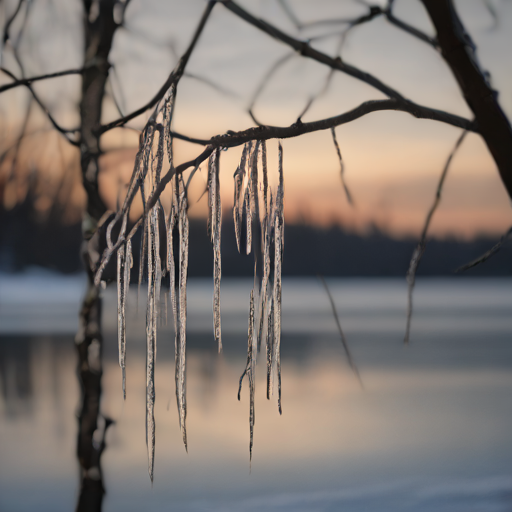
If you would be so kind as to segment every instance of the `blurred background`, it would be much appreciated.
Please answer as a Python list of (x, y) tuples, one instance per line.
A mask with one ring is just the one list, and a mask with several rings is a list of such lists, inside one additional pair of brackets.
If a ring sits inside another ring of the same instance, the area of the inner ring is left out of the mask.
[[(221, 163), (224, 355), (217, 356), (212, 331), (212, 252), (206, 229), (206, 165), (193, 178), (190, 190), (189, 340), (188, 344), (189, 454), (182, 447), (174, 398), (174, 339), (169, 302), (163, 290), (156, 381), (157, 450), (154, 488), (148, 480), (144, 427), (145, 291), (130, 291), (128, 329), (128, 397), (123, 403), (117, 355), (117, 321), (115, 289), (104, 290), (104, 364), (102, 414), (115, 422), (105, 434), (107, 448), (102, 459), (105, 510), (322, 510), (508, 511), (512, 505), (512, 371), (512, 251), (507, 245), (492, 259), (460, 276), (453, 271), (491, 248), (512, 224), (512, 207), (494, 163), (480, 137), (469, 133), (453, 161), (429, 233), (429, 243), (419, 268), (410, 348), (402, 348), (406, 303), (405, 274), (446, 161), (461, 130), (398, 112), (377, 112), (336, 129), (354, 206), (349, 205), (343, 190), (337, 154), (329, 130), (284, 141), (285, 233), (283, 300), (283, 417), (279, 417), (275, 400), (266, 402), (264, 364), (258, 370), (254, 459), (249, 467), (248, 392), (236, 401), (237, 382), (245, 364), (247, 317), (253, 260), (237, 253), (232, 224), (233, 180), (242, 148), (222, 152)], [(25, 87), (0, 92), (0, 511), (69, 510), (75, 507), (80, 482), (75, 450), (77, 409), (80, 395), (73, 342), (85, 280), (80, 255), (81, 221), (86, 199), (81, 183), (79, 151), (51, 126), (48, 116)], [(173, 129), (189, 136), (205, 138), (254, 126), (248, 108), (263, 125), (292, 125), (313, 97), (304, 122), (336, 115), (383, 95), (340, 72), (333, 75), (238, 19), (220, 5), (215, 8), (178, 88)], [(470, 118), (471, 114), (448, 67), (432, 48), (391, 25), (381, 16), (350, 30), (335, 20), (358, 17), (369, 11), (366, 2), (347, 0), (240, 1), (247, 10), (322, 50), (375, 75), (415, 102)], [(131, 0), (113, 42), (102, 121), (106, 123), (140, 108), (156, 93), (186, 48), (204, 8), (205, 1)], [(83, 5), (77, 0), (0, 1), (0, 28), (21, 6), (0, 53), (1, 66), (20, 79), (84, 66)], [(512, 118), (512, 2), (505, 0), (459, 0), (455, 4), (508, 117)], [(99, 178), (100, 193), (109, 210), (115, 211), (133, 169), (139, 134), (150, 113), (104, 135)], [(33, 83), (32, 87), (57, 124), (73, 131), (79, 124), (80, 75), (71, 75)], [(347, 366), (327, 294), (314, 276), (325, 275), (363, 381), (363, 389)], [(434, 31), (420, 1), (395, 0), (395, 16), (431, 35)], [(202, 147), (175, 140), (175, 163), (195, 158)], [(269, 142), (270, 175), (276, 180), (277, 144)], [(0, 72), (0, 88), (12, 79)], [(98, 444), (105, 429), (100, 423)]]

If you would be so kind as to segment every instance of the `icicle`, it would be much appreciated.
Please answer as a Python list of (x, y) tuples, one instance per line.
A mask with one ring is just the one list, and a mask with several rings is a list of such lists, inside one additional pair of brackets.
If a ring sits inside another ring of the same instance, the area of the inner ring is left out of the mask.
[[(132, 244), (131, 239), (128, 239), (126, 243), (125, 250), (125, 264), (124, 269), (125, 273), (124, 280), (124, 306), (126, 310), (127, 297), (129, 292), (131, 271), (133, 264)], [(122, 370), (122, 379), (123, 395), (126, 400), (126, 335), (125, 333), (122, 348), (122, 359), (123, 363)]]
[(174, 181), (174, 188), (175, 192), (173, 196), (173, 200), (169, 217), (167, 239), (168, 244), (167, 249), (167, 268), (170, 278), (170, 286), (171, 304), (173, 315), (175, 334), (176, 338), (178, 336), (179, 328), (177, 321), (176, 281), (175, 259), (174, 252), (174, 240), (173, 236), (178, 216), (179, 206), (178, 178), (176, 175), (173, 181)]
[(154, 461), (155, 449), (155, 432), (154, 409), (155, 395), (154, 370), (156, 351), (156, 335), (155, 316), (155, 284), (156, 279), (155, 252), (154, 214), (153, 209), (147, 218), (148, 248), (147, 252), (148, 270), (148, 291), (146, 321), (146, 343), (147, 347), (146, 376), (146, 441), (148, 452), (148, 469), (151, 481), (153, 482)]
[(249, 185), (248, 185), (250, 192), (250, 200), (251, 216), (253, 221), (259, 222), (259, 216), (258, 181), (259, 183), (258, 174), (258, 161), (260, 145), (260, 141), (257, 141), (251, 156), (250, 165)]
[(171, 133), (171, 125), (173, 117), (174, 105), (175, 94), (176, 90), (176, 86), (174, 84), (171, 88), (169, 96), (165, 102), (164, 111), (164, 122), (163, 120), (166, 145), (170, 168), (174, 167), (173, 166), (173, 148), (172, 144), (173, 140)]
[(125, 338), (126, 334), (125, 329), (126, 322), (125, 321), (125, 298), (125, 279), (126, 275), (125, 268), (126, 265), (125, 248), (124, 244), (119, 247), (117, 254), (117, 288), (118, 310), (118, 341), (119, 363), (122, 373), (122, 380), (123, 398), (126, 399), (125, 382)]
[(126, 342), (126, 303), (130, 280), (130, 272), (132, 264), (132, 259), (131, 240), (129, 240), (119, 247), (117, 257), (117, 280), (118, 302), (118, 338), (119, 362), (122, 372), (122, 382), (123, 398), (126, 399), (126, 381), (125, 364)]
[(208, 165), (208, 176), (207, 180), (208, 194), (208, 202), (209, 214), (207, 227), (211, 242), (214, 242), (214, 228), (216, 217), (216, 208), (217, 204), (216, 197), (216, 170), (219, 153), (216, 149), (209, 158)]
[(159, 209), (157, 205), (153, 209), (153, 230), (155, 253), (154, 257), (155, 273), (155, 290), (154, 313), (154, 318), (155, 342), (156, 340), (156, 332), (160, 310), (160, 296), (162, 276), (162, 270), (160, 252), (160, 237), (159, 214)]
[[(267, 160), (266, 141), (262, 140), (261, 143), (262, 165), (263, 183), (263, 203), (264, 219), (268, 219), (268, 179)], [(262, 227), (263, 234), (262, 232), (262, 243), (264, 244), (265, 235), (265, 231)]]
[(140, 258), (139, 267), (138, 290), (138, 295), (140, 292), (140, 287), (143, 279), (145, 259), (147, 251), (148, 241), (148, 223), (146, 217), (146, 198), (144, 182), (145, 182), (148, 171), (150, 167), (149, 160), (154, 139), (154, 131), (150, 126), (148, 129), (148, 135), (146, 140), (143, 154), (141, 158), (142, 162), (142, 168), (139, 180), (140, 189), (143, 208), (143, 228), (141, 236)]
[(246, 216), (246, 255), (250, 254), (252, 246), (252, 214), (250, 204), (250, 189), (251, 188), (247, 187), (245, 193), (244, 199), (243, 206)]
[(240, 252), (241, 225), (241, 221), (243, 202), (241, 204), (242, 193), (244, 181), (246, 163), (248, 151), (250, 151), (251, 143), (246, 143), (243, 149), (241, 159), (238, 167), (234, 174), (234, 200), (233, 213), (235, 232), (238, 252)]
[[(268, 298), (268, 286), (270, 271), (270, 228), (269, 230), (270, 214), (268, 200), (268, 173), (267, 168), (266, 145), (265, 141), (261, 141), (262, 171), (262, 176), (263, 194), (261, 207), (263, 211), (263, 216), (260, 221), (261, 237), (261, 243), (263, 255), (263, 260), (262, 264), (263, 270), (263, 274), (261, 282), (259, 310), (258, 348), (258, 352), (261, 348), (261, 345), (264, 334), (264, 330)], [(269, 324), (267, 322), (267, 330)]]
[(274, 340), (274, 304), (272, 296), (270, 299), (270, 303), (268, 319), (267, 339), (266, 350), (267, 372), (267, 399), (269, 399), (273, 393), (273, 362)]
[(159, 184), (161, 178), (161, 174), (163, 166), (164, 148), (164, 127), (159, 124), (156, 126), (156, 130), (159, 134), (158, 141), (156, 157), (156, 167), (153, 163), (154, 171), (153, 169), (155, 186)]
[(282, 258), (284, 243), (284, 209), (283, 211), (284, 195), (283, 160), (283, 153), (281, 144), (279, 142), (279, 183), (275, 203), (275, 215), (274, 226), (275, 246), (274, 269), (274, 286), (273, 295), (274, 317), (274, 347), (273, 362), (276, 367), (278, 382), (278, 407), (280, 414), (282, 413), (281, 398), (280, 350), (281, 330), (281, 305), (282, 285), (281, 281), (282, 267)]
[(222, 349), (221, 330), (220, 295), (221, 273), (221, 230), (222, 214), (220, 192), (219, 172), (220, 170), (220, 150), (216, 149), (212, 154), (209, 161), (208, 178), (209, 221), (209, 226), (210, 236), (213, 243), (214, 259), (214, 286), (213, 309), (214, 336), (218, 344), (218, 350), (220, 353)]
[(176, 371), (175, 375), (176, 383), (176, 393), (179, 416), (179, 422), (183, 437), (183, 442), (187, 450), (186, 419), (186, 335), (187, 309), (186, 288), (187, 284), (188, 262), (189, 238), (189, 223), (187, 211), (188, 207), (186, 193), (182, 182), (180, 181), (179, 226), (179, 242), (180, 252), (179, 263), (180, 267), (179, 272), (179, 299), (178, 308), (179, 326), (176, 339), (175, 356), (176, 354)]
[[(255, 418), (255, 407), (254, 403), (255, 393), (255, 376), (256, 354), (254, 331), (254, 289), (252, 289), (250, 297), (250, 307), (248, 333), (248, 357), (246, 370), (240, 380), (240, 385), (241, 387), (241, 382), (245, 373), (248, 375), (250, 392), (250, 410), (249, 414), (250, 434), (250, 460), (252, 460), (253, 437)], [(240, 399), (240, 389), (238, 398)]]

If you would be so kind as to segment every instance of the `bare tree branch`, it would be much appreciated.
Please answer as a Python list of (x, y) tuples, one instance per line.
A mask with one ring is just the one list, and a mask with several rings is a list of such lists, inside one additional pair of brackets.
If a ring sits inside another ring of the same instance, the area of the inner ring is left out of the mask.
[(295, 52), (290, 52), (277, 59), (271, 66), (264, 75), (255, 90), (250, 101), (248, 109), (249, 114), (254, 118), (252, 115), (252, 111), (257, 100), (272, 76), (273, 76), (282, 65), (295, 56)]
[(352, 110), (333, 117), (306, 123), (298, 122), (286, 127), (268, 126), (254, 120), (258, 126), (239, 132), (229, 131), (225, 134), (215, 136), (209, 139), (202, 139), (190, 137), (176, 132), (171, 132), (172, 136), (181, 140), (201, 145), (211, 145), (215, 147), (235, 147), (252, 140), (260, 140), (293, 138), (304, 134), (322, 130), (330, 129), (337, 126), (348, 123), (373, 112), (384, 111), (399, 111), (408, 113), (417, 118), (434, 120), (446, 123), (453, 126), (477, 133), (479, 132), (479, 127), (475, 122), (446, 112), (415, 104), (407, 100), (400, 101), (392, 99), (385, 100), (373, 100), (365, 102)]
[(352, 197), (350, 192), (346, 184), (344, 176), (345, 168), (340, 149), (337, 139), (335, 129), (336, 128), (332, 127), (331, 132), (333, 140), (337, 154), (340, 166), (340, 175), (342, 184), (348, 203), (352, 206), (354, 205)]
[(12, 24), (17, 16), (25, 0), (19, 0), (16, 8), (14, 12), (11, 16), (7, 21), (4, 28), (3, 42), (4, 44), (9, 40), (10, 36), (10, 28)]
[(328, 129), (350, 122), (372, 112), (391, 110), (406, 112), (418, 118), (436, 120), (474, 132), (480, 131), (478, 125), (474, 122), (456, 115), (418, 105), (407, 100), (386, 99), (388, 100), (373, 100), (365, 102), (352, 110), (337, 116), (307, 123), (299, 122), (287, 127), (265, 126), (260, 126), (239, 132), (231, 132), (211, 138), (208, 143), (216, 146), (227, 147), (235, 147), (251, 140), (266, 140), (274, 138), (289, 138), (316, 131)]
[(443, 186), (452, 160), (468, 132), (465, 129), (459, 137), (456, 142), (446, 162), (440, 177), (438, 184), (434, 201), (427, 215), (420, 239), (412, 255), (409, 268), (406, 276), (408, 285), (408, 302), (407, 315), (406, 330), (403, 343), (408, 344), (410, 335), (410, 330), (413, 307), (413, 293), (415, 282), (416, 272), (426, 247), (426, 239), (431, 220), (436, 210), (441, 199), (441, 195)]
[(217, 0), (210, 0), (207, 5), (195, 32), (192, 40), (186, 51), (180, 59), (177, 65), (170, 74), (166, 81), (152, 99), (142, 107), (127, 115), (98, 128), (99, 135), (112, 129), (123, 125), (132, 119), (137, 117), (153, 107), (162, 99), (166, 92), (173, 84), (177, 84), (181, 78), (190, 57), (203, 30)]
[(255, 17), (245, 10), (232, 0), (225, 0), (222, 3), (226, 8), (245, 21), (276, 39), (291, 47), (304, 56), (331, 67), (370, 85), (390, 98), (399, 99), (404, 99), (401, 94), (372, 75), (344, 62), (339, 58), (333, 58), (324, 53), (312, 48), (307, 41), (302, 41), (286, 34), (277, 28), (265, 21)]
[(388, 1), (388, 5), (385, 9), (377, 5), (364, 4), (368, 9), (368, 13), (355, 18), (332, 18), (323, 20), (319, 20), (311, 22), (301, 23), (298, 18), (285, 0), (277, 0), (289, 18), (299, 31), (318, 26), (347, 25), (349, 30), (357, 26), (371, 21), (377, 17), (383, 15), (392, 24), (404, 31), (428, 44), (437, 50), (437, 43), (436, 39), (429, 36), (418, 29), (397, 18), (393, 13), (392, 9), (393, 5), (393, 1)]
[(437, 50), (438, 48), (438, 44), (437, 39), (429, 36), (418, 29), (395, 17), (392, 10), (393, 6), (393, 0), (388, 1), (388, 5), (384, 12), (387, 20), (392, 24), (404, 31), (428, 44)]
[(512, 226), (501, 238), (499, 242), (493, 246), (490, 250), (485, 253), (471, 262), (460, 267), (455, 271), (456, 273), (465, 271), (487, 261), (491, 257), (498, 252), (507, 241), (512, 238)]
[[(34, 82), (58, 77), (83, 73), (83, 69), (70, 69), (72, 70), (67, 70), (49, 74), (36, 76), (30, 78), (16, 79), (11, 83), (0, 86), (0, 93), (11, 89), (20, 86), (25, 86), (30, 85)], [(2, 71), (6, 72), (2, 67)]]
[[(66, 129), (60, 126), (54, 118), (48, 109), (40, 99), (38, 95), (35, 92), (30, 83), (24, 84), (23, 85), (28, 88), (33, 97), (45, 114), (55, 129), (64, 135), (69, 142), (73, 145), (78, 146), (79, 142), (70, 138), (69, 135), (71, 133), (76, 133), (80, 130), (76, 129)], [(11, 72), (6, 69), (2, 67), (0, 70), (6, 74), (14, 80), (18, 80)]]
[(468, 105), (472, 111), (478, 124), (480, 133), (495, 161), (508, 194), (512, 199), (512, 128), (509, 121), (498, 103), (497, 92), (492, 89), (485, 74), (480, 67), (476, 55), (476, 48), (469, 35), (465, 30), (459, 18), (452, 0), (422, 0), (435, 27), (442, 55), (453, 73)]

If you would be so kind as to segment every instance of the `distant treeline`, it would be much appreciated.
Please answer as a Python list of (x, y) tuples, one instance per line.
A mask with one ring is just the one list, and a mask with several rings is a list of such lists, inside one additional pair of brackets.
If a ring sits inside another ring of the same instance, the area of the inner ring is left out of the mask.
[[(394, 239), (376, 230), (366, 236), (347, 233), (338, 226), (325, 229), (307, 225), (287, 225), (285, 229), (285, 241), (283, 274), (290, 276), (310, 276), (320, 274), (327, 276), (405, 276), (416, 239)], [(78, 272), (83, 269), (80, 257), (81, 230), (80, 224), (64, 225), (58, 221), (58, 216), (51, 215), (43, 221), (39, 221), (28, 201), (9, 212), (0, 207), (0, 271), (20, 271), (29, 266), (40, 266), (66, 273)], [(455, 269), (481, 255), (496, 243), (496, 239), (480, 238), (470, 242), (451, 240), (430, 240), (418, 270), (418, 275), (431, 276), (452, 275)], [(206, 221), (190, 220), (190, 247), (189, 276), (211, 276), (213, 265), (212, 247), (207, 234)], [(227, 276), (253, 276), (254, 257), (239, 254), (236, 247), (232, 221), (225, 220), (222, 231), (222, 275)], [(466, 275), (497, 276), (512, 275), (512, 251), (509, 244), (484, 264), (468, 271)], [(113, 279), (115, 270), (112, 264), (107, 274)], [(135, 264), (138, 260), (138, 250), (134, 250)], [(138, 248), (140, 236), (133, 245)]]

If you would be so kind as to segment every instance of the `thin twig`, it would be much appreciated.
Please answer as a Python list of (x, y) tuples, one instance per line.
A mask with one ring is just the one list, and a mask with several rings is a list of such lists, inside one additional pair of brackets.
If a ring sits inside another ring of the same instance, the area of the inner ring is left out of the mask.
[[(79, 142), (70, 138), (69, 135), (71, 133), (76, 133), (80, 130), (76, 129), (66, 129), (61, 127), (56, 121), (48, 109), (40, 99), (38, 95), (35, 92), (30, 83), (24, 84), (23, 85), (28, 88), (33, 97), (45, 114), (55, 129), (64, 135), (68, 141), (73, 145), (78, 146)], [(17, 80), (14, 74), (8, 70), (2, 67), (0, 70), (6, 74), (14, 80)]]
[(344, 173), (345, 169), (339, 145), (337, 139), (335, 129), (333, 126), (331, 129), (333, 140), (339, 161), (340, 167), (340, 176), (347, 200), (351, 206), (355, 206), (354, 205), (351, 194), (346, 184), (344, 177)]
[(507, 241), (512, 238), (512, 226), (501, 238), (499, 242), (496, 244), (489, 250), (479, 257), (472, 261), (460, 267), (455, 271), (456, 273), (465, 271), (487, 261), (488, 259), (498, 252)]
[(407, 312), (406, 329), (404, 339), (405, 344), (409, 344), (410, 331), (413, 307), (413, 292), (415, 284), (416, 271), (426, 247), (426, 239), (429, 226), (434, 213), (436, 210), (441, 198), (441, 194), (445, 179), (452, 160), (454, 156), (468, 132), (465, 129), (459, 137), (456, 142), (446, 162), (440, 177), (438, 184), (434, 201), (428, 212), (421, 235), (420, 240), (414, 250), (411, 258), (409, 268), (406, 275), (406, 279), (408, 284), (408, 301)]
[(34, 82), (53, 78), (71, 75), (79, 74), (83, 74), (83, 68), (77, 69), (72, 69), (28, 78), (21, 79), (17, 79), (3, 68), (1, 69), (15, 80), (11, 83), (0, 86), (0, 93), (11, 89), (17, 87), (30, 85)]
[(285, 33), (276, 27), (263, 20), (256, 18), (232, 0), (225, 0), (222, 3), (226, 8), (245, 21), (276, 39), (296, 50), (301, 55), (312, 59), (364, 82), (370, 85), (390, 98), (399, 99), (404, 99), (401, 94), (372, 75), (344, 62), (339, 58), (333, 58), (326, 54), (313, 48), (307, 41), (297, 39)]
[(135, 111), (127, 115), (100, 127), (98, 131), (100, 135), (112, 129), (123, 125), (142, 114), (153, 107), (163, 98), (165, 94), (173, 84), (177, 84), (182, 77), (189, 59), (204, 28), (213, 8), (216, 4), (216, 0), (210, 0), (205, 9), (189, 46), (165, 82), (153, 98), (143, 106)]
[(363, 383), (358, 369), (352, 356), (350, 351), (346, 337), (342, 329), (340, 321), (337, 312), (333, 297), (327, 284), (323, 276), (318, 274), (318, 277), (321, 281), (325, 289), (328, 296), (341, 340), (344, 348), (348, 363), (350, 367), (353, 371), (357, 378), (362, 388), (364, 389)]

